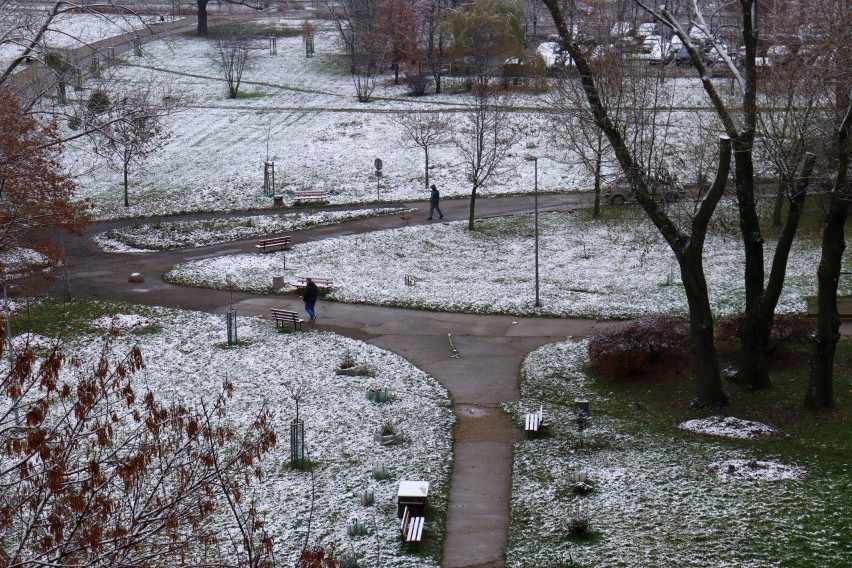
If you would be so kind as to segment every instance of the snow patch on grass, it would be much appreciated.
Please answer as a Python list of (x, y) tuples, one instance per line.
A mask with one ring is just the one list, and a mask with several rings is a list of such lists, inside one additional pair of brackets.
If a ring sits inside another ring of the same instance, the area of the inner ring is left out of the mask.
[[(279, 333), (271, 321), (247, 316), (238, 318), (239, 347), (226, 348), (225, 316), (155, 308), (139, 310), (157, 326), (151, 333), (121, 335), (115, 339), (114, 352), (119, 355), (139, 343), (146, 366), (144, 372), (134, 377), (162, 399), (194, 406), (218, 393), (225, 378), (234, 383), (233, 397), (229, 400), (229, 418), (241, 432), (264, 404), (271, 406), (277, 418), (278, 444), (264, 462), (265, 478), (245, 496), (254, 496), (276, 543), (277, 555), (284, 565), (293, 565), (306, 535), (308, 519), (312, 512), (310, 543), (338, 542), (344, 551), (354, 550), (362, 566), (376, 566), (380, 550), (382, 566), (397, 568), (437, 568), (445, 527), (448, 481), (452, 460), (451, 437), (454, 420), (447, 392), (433, 379), (397, 355), (365, 343), (324, 332)], [(432, 544), (425, 544), (418, 556), (400, 548), (396, 503), (397, 482), (402, 478), (428, 480), (430, 487), (427, 527)], [(289, 468), (289, 425), (296, 408), (287, 388), (299, 381), (308, 386), (298, 408), (304, 422), (307, 457), (314, 465), (313, 474)], [(402, 422), (406, 437), (404, 444), (385, 447), (373, 441), (373, 432), (389, 418)], [(99, 334), (82, 336), (66, 343), (66, 349), (86, 360), (97, 360), (103, 343)], [(347, 350), (374, 371), (374, 377), (342, 377), (335, 374), (336, 364)], [(368, 522), (365, 536), (348, 537), (345, 524), (352, 516)], [(388, 388), (392, 401), (379, 405), (366, 399), (366, 388)], [(385, 463), (391, 477), (383, 482), (371, 479), (373, 464)], [(358, 496), (364, 488), (375, 492), (375, 506), (362, 507)], [(127, 312), (119, 320), (139, 321)], [(227, 517), (214, 521), (225, 527)]]
[[(671, 426), (662, 426), (646, 413), (632, 409), (630, 420), (622, 418), (630, 402), (595, 383), (583, 370), (588, 363), (586, 341), (572, 340), (542, 347), (529, 355), (522, 366), (521, 402), (503, 405), (520, 426), (525, 413), (543, 406), (551, 431), (545, 436), (516, 443), (514, 454), (510, 530), (505, 563), (510, 568), (537, 568), (554, 565), (570, 556), (580, 566), (671, 566), (695, 568), (710, 566), (755, 566), (844, 565), (852, 549), (852, 536), (849, 532), (847, 499), (849, 478), (845, 468), (820, 475), (784, 477), (773, 483), (732, 483), (707, 473), (705, 463), (785, 463), (785, 455), (765, 455), (762, 443), (711, 437), (697, 437)], [(591, 426), (581, 436), (575, 425), (574, 398), (590, 400)], [(592, 538), (573, 539), (568, 532), (569, 521), (578, 513), (588, 516)], [(572, 472), (585, 471), (595, 490), (584, 496), (572, 491)], [(815, 465), (797, 454), (794, 466), (814, 472)]]
[(758, 422), (732, 417), (714, 416), (706, 418), (688, 420), (680, 424), (679, 428), (689, 431), (704, 434), (739, 439), (752, 439), (777, 435), (778, 431), (768, 425)]
[(331, 225), (347, 221), (404, 213), (417, 210), (396, 207), (355, 210), (288, 213), (217, 218), (187, 221), (163, 222), (111, 229), (95, 237), (96, 244), (105, 250), (113, 252), (148, 252), (188, 247), (198, 247), (214, 244), (261, 237), (273, 234)]
[(760, 481), (771, 481), (795, 479), (803, 479), (807, 474), (807, 470), (801, 467), (782, 464), (777, 462), (739, 459), (711, 463), (706, 467), (707, 471), (723, 480), (733, 480), (742, 479)]
[[(233, 274), (238, 289), (267, 294), (273, 275), (284, 275), (288, 281), (300, 275), (333, 278), (335, 285), (328, 293), (328, 299), (348, 302), (474, 313), (530, 314), (610, 319), (631, 318), (658, 312), (686, 316), (686, 299), (674, 256), (641, 212), (627, 213), (619, 220), (595, 221), (587, 211), (571, 213), (556, 212), (540, 214), (540, 309), (535, 308), (534, 224), (532, 214), (481, 220), (475, 232), (468, 231), (463, 221), (353, 235), (295, 245), (286, 255), (286, 270), (282, 253), (230, 255), (177, 265), (166, 275), (170, 281), (188, 285), (226, 289), (225, 274)], [(742, 275), (743, 254), (740, 246), (731, 246), (730, 236), (710, 235), (704, 255), (711, 304), (717, 316), (742, 311), (744, 291)], [(813, 294), (820, 246), (812, 240), (800, 239), (794, 244), (777, 313), (803, 313), (807, 307), (803, 296)], [(852, 282), (843, 280), (841, 293), (852, 293)], [(414, 286), (405, 285), (406, 274), (418, 279)], [(674, 285), (664, 285), (671, 270), (675, 275)]]
[(119, 313), (117, 314), (100, 316), (91, 321), (91, 325), (96, 328), (107, 329), (124, 330), (139, 329), (149, 327), (153, 325), (153, 321), (147, 317), (136, 314), (125, 314)]
[(35, 350), (42, 349), (52, 349), (57, 343), (57, 341), (39, 334), (30, 332), (15, 336), (12, 340), (12, 345), (15, 350), (18, 351), (28, 348)]

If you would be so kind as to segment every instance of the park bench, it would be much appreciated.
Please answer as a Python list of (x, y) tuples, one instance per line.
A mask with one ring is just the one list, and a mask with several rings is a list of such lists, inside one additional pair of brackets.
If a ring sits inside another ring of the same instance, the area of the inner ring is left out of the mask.
[(329, 195), (326, 191), (320, 190), (306, 190), (304, 191), (294, 191), (294, 201), (298, 202), (319, 201), (328, 201)]
[(284, 326), (292, 324), (294, 331), (302, 329), (303, 319), (301, 319), (298, 313), (290, 310), (271, 308), (271, 315), (276, 324), (276, 328), (284, 328)]
[(404, 543), (419, 542), (421, 541), (425, 518), (421, 516), (417, 517), (412, 517), (408, 507), (405, 507), (400, 528), (401, 533)]
[[(325, 290), (333, 286), (333, 279), (327, 278), (310, 277), (319, 290)], [(297, 276), (295, 281), (292, 282), (292, 285), (298, 290), (304, 289), (306, 285), (306, 281), (308, 277), (304, 276)]]
[(532, 435), (536, 434), (545, 427), (543, 423), (543, 406), (541, 406), (538, 412), (527, 413), (525, 417), (525, 431), (528, 435)]
[(268, 252), (266, 251), (277, 247), (281, 250), (288, 248), (291, 242), (291, 236), (282, 236), (280, 237), (270, 238), (261, 240), (254, 246), (262, 252)]

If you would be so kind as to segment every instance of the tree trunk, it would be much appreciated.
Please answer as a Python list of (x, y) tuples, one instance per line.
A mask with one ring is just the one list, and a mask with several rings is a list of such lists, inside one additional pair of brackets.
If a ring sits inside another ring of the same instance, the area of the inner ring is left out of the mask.
[(811, 363), (810, 375), (804, 403), (811, 408), (833, 405), (833, 365), (839, 333), (840, 321), (837, 309), (837, 292), (845, 243), (844, 229), (848, 213), (848, 199), (846, 173), (849, 166), (850, 151), (848, 137), (849, 129), (852, 124), (852, 105), (844, 90), (837, 99), (846, 102), (847, 110), (838, 132), (838, 172), (831, 196), (824, 226), (821, 258), (817, 273), (818, 285), (817, 301), (818, 305), (817, 327)]
[(694, 254), (677, 255), (690, 313), (690, 346), (696, 390), (693, 407), (721, 408), (727, 405), (728, 400), (723, 388), (713, 333), (713, 318), (701, 259)]
[(208, 17), (207, 10), (208, 0), (196, 0), (197, 8), (197, 35), (200, 37), (208, 37)]
[(817, 272), (818, 286), (817, 300), (818, 310), (816, 333), (810, 366), (810, 375), (805, 397), (805, 405), (812, 408), (833, 405), (833, 367), (836, 345), (840, 337), (840, 320), (837, 308), (837, 296), (838, 282), (842, 264), (842, 258), (845, 247), (844, 230), (848, 212), (848, 202), (833, 195), (824, 227), (822, 245), (822, 255)]
[(430, 189), (429, 174), (429, 159), (428, 146), (424, 147), (425, 157), (425, 185), (427, 190)]
[(781, 181), (778, 186), (775, 197), (774, 202), (772, 225), (777, 227), (782, 225), (783, 200), (784, 196), (784, 189), (787, 182)]
[(125, 161), (123, 169), (124, 196), (124, 206), (129, 208), (129, 202), (128, 179), (128, 174), (129, 164)]
[(477, 187), (476, 183), (474, 183), (471, 196), (470, 203), (469, 219), (468, 230), (473, 232), (474, 228), (475, 204), (477, 193)]
[(745, 285), (745, 307), (740, 336), (741, 352), (740, 367), (741, 377), (755, 389), (763, 389), (771, 386), (767, 365), (768, 336), (771, 324), (772, 310), (768, 313), (769, 322), (761, 301), (765, 291), (764, 242), (756, 210), (754, 190), (754, 175), (751, 149), (752, 143), (739, 140), (731, 140), (734, 146), (735, 178), (741, 233), (745, 255), (744, 281)]
[(790, 196), (787, 216), (777, 242), (768, 279), (761, 294), (751, 304), (751, 308), (746, 310), (743, 320), (741, 334), (741, 372), (754, 391), (771, 387), (771, 381), (768, 370), (769, 362), (769, 339), (773, 323), (774, 313), (783, 288), (790, 252), (803, 210), (807, 189), (815, 162), (815, 155), (806, 154), (800, 168), (797, 168), (796, 181), (792, 184), (784, 182), (784, 193)]
[(597, 219), (600, 214), (601, 177), (602, 161), (602, 132), (598, 129), (598, 138), (595, 167), (594, 195), (593, 218)]

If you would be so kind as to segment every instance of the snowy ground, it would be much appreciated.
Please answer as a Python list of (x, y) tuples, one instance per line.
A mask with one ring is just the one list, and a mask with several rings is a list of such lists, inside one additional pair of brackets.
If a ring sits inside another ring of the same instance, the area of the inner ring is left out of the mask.
[[(817, 467), (807, 461), (792, 463), (783, 456), (767, 455), (758, 442), (731, 441), (684, 432), (671, 425), (670, 432), (649, 431), (650, 417), (638, 410), (629, 424), (617, 417), (626, 401), (598, 388), (583, 372), (588, 347), (583, 340), (545, 346), (530, 354), (522, 367), (522, 402), (508, 406), (518, 424), (525, 413), (542, 405), (551, 430), (545, 438), (523, 441), (515, 446), (510, 536), (506, 565), (512, 568), (554, 566), (570, 557), (581, 566), (671, 567), (742, 566), (842, 566), (852, 553), (852, 542), (845, 505), (835, 498), (848, 490), (848, 471), (803, 477), (805, 469)], [(577, 432), (572, 403), (576, 397), (590, 400), (591, 422), (581, 441)], [(573, 540), (567, 533), (568, 519), (586, 514), (594, 536), (588, 540)], [(587, 495), (575, 495), (570, 478), (575, 471), (585, 471), (595, 489)], [(741, 470), (742, 476), (719, 475), (719, 468)]]
[[(151, 15), (137, 16), (129, 14), (105, 14), (97, 15), (65, 12), (57, 15), (52, 22), (49, 29), (45, 34), (37, 52), (42, 54), (53, 49), (72, 49), (135, 30), (159, 21), (159, 18)], [(0, 69), (4, 68), (23, 52), (23, 48), (28, 44), (29, 35), (36, 32), (39, 25), (31, 25), (14, 41), (0, 45)]]
[[(318, 543), (339, 542), (338, 550), (357, 552), (360, 566), (376, 566), (377, 547), (381, 547), (381, 566), (438, 568), (438, 560), (405, 554), (400, 550), (395, 494), (400, 478), (430, 480), (429, 506), (435, 514), (426, 530), (440, 540), (444, 537), (440, 519), (446, 511), (447, 485), (451, 461), (451, 433), (454, 420), (446, 391), (427, 375), (394, 354), (360, 342), (323, 332), (277, 333), (270, 321), (244, 317), (238, 320), (239, 338), (247, 344), (225, 349), (225, 322), (223, 316), (159, 309), (145, 309), (142, 315), (158, 327), (119, 338), (116, 353), (138, 341), (147, 365), (143, 377), (162, 398), (195, 404), (203, 397), (214, 397), (226, 377), (236, 385), (230, 408), (236, 420), (247, 419), (266, 401), (276, 413), (278, 445), (264, 465), (268, 475), (258, 491), (263, 511), (276, 543), (279, 558), (291, 565), (305, 535), (305, 525), (310, 507), (311, 475), (289, 468), (288, 422), (295, 416), (294, 404), (284, 388), (288, 382), (307, 381), (309, 388), (299, 407), (305, 425), (308, 457), (315, 462), (316, 497), (310, 540)], [(382, 422), (404, 416), (405, 444), (385, 448), (373, 441), (373, 433)], [(347, 348), (376, 371), (373, 377), (340, 377), (333, 370)], [(66, 349), (81, 356), (97, 356), (102, 342), (96, 335), (66, 342)], [(364, 397), (367, 388), (387, 387), (393, 397), (390, 403), (374, 404)], [(367, 536), (347, 537), (346, 522), (354, 516), (367, 523)], [(374, 463), (386, 463), (391, 479), (377, 482), (371, 476)], [(370, 488), (375, 492), (375, 506), (364, 508), (359, 503), (360, 491)], [(119, 325), (140, 321), (131, 313), (118, 316)]]
[(138, 225), (111, 229), (93, 238), (102, 249), (115, 252), (146, 252), (187, 247), (197, 247), (218, 243), (261, 237), (280, 233), (336, 224), (344, 221), (410, 212), (416, 209), (392, 208), (374, 208), (374, 209), (288, 213), (273, 215), (258, 215), (239, 217), (226, 217), (192, 221), (177, 221)]
[[(333, 278), (335, 285), (327, 297), (341, 301), (478, 313), (538, 314), (598, 318), (630, 318), (652, 313), (686, 314), (685, 297), (672, 253), (638, 211), (626, 212), (623, 221), (594, 221), (588, 211), (540, 214), (540, 296), (543, 308), (534, 310), (534, 234), (532, 216), (524, 215), (483, 220), (471, 234), (463, 221), (411, 227), (323, 240), (296, 246), (286, 256), (286, 270), (281, 254), (245, 254), (206, 259), (178, 266), (166, 275), (171, 282), (225, 289), (225, 275), (233, 273), (238, 289), (268, 294), (273, 275), (285, 275), (288, 281), (299, 275)], [(743, 310), (742, 252), (734, 237), (710, 236), (705, 251), (705, 269), (716, 316)], [(817, 242), (797, 239), (790, 257), (785, 286), (777, 313), (804, 313), (804, 296), (815, 294), (815, 274), (819, 252)], [(414, 275), (418, 280), (416, 286), (405, 286), (404, 275)], [(852, 283), (843, 280), (841, 294), (852, 293)], [(673, 286), (665, 285), (671, 270), (676, 278)]]
[[(465, 94), (444, 94), (417, 98), (406, 95), (406, 86), (394, 86), (390, 77), (381, 77), (372, 103), (357, 103), (351, 77), (339, 71), (338, 42), (334, 32), (327, 29), (316, 32), (316, 57), (306, 59), (301, 37), (278, 37), (278, 55), (270, 55), (265, 42), (259, 41), (252, 67), (243, 75), (243, 98), (227, 100), (225, 84), (212, 60), (212, 45), (204, 39), (181, 37), (145, 45), (142, 58), (125, 53), (122, 64), (108, 70), (122, 88), (165, 86), (182, 107), (164, 121), (172, 136), (165, 148), (131, 171), (130, 208), (121, 206), (121, 176), (92, 158), (88, 141), (81, 139), (69, 145), (65, 160), (78, 181), (78, 196), (92, 199), (97, 217), (128, 217), (189, 211), (247, 209), (270, 206), (270, 199), (262, 196), (263, 164), (267, 157), (275, 162), (276, 186), (288, 201), (296, 189), (327, 190), (333, 203), (376, 201), (377, 195), (373, 163), (377, 156), (385, 161), (379, 196), (381, 201), (426, 200), (422, 150), (404, 140), (396, 113), (425, 108), (452, 112), (454, 125), (470, 99)], [(507, 158), (503, 172), (481, 189), (484, 195), (533, 190), (534, 167), (523, 158), (530, 153), (538, 154), (538, 187), (543, 191), (588, 190), (591, 186), (588, 174), (578, 165), (576, 156), (554, 148), (545, 111), (551, 107), (548, 96), (518, 93), (512, 102), (517, 108), (514, 119), (524, 133)], [(430, 149), (430, 180), (438, 185), (444, 197), (469, 195), (470, 191), (459, 150), (450, 143)], [(676, 90), (680, 107), (696, 104), (696, 82), (681, 79)], [(459, 79), (446, 78), (446, 88), (451, 91)], [(300, 22), (282, 20), (280, 24), (297, 28)], [(83, 95), (97, 84), (90, 80)]]

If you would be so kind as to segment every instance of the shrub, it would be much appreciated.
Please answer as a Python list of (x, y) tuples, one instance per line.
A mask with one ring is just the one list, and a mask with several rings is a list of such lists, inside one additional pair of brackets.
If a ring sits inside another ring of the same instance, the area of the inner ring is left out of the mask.
[(339, 362), (338, 366), (342, 369), (349, 369), (355, 367), (356, 363), (355, 357), (350, 349), (346, 349), (343, 353)]
[(409, 93), (414, 96), (424, 96), (431, 85), (432, 80), (430, 76), (421, 70), (406, 71), (406, 81), (409, 89)]
[(87, 103), (87, 106), (90, 112), (94, 114), (99, 114), (106, 111), (109, 108), (110, 102), (109, 96), (102, 90), (95, 90), (90, 96)]
[(588, 352), (591, 362), (601, 370), (613, 376), (638, 376), (664, 367), (678, 369), (686, 363), (689, 331), (687, 322), (671, 316), (653, 315), (618, 323), (595, 332), (589, 340)]
[(69, 70), (70, 66), (66, 61), (61, 51), (51, 50), (46, 53), (44, 60), (45, 65), (54, 70), (63, 72)]
[(567, 524), (568, 533), (571, 537), (580, 538), (585, 538), (591, 535), (589, 516), (577, 505), (572, 511)]
[[(773, 325), (769, 339), (777, 344), (786, 341), (806, 341), (815, 331), (816, 320), (804, 316), (790, 315), (776, 315), (773, 320)], [(740, 340), (740, 332), (743, 314), (739, 313), (725, 316), (718, 319), (714, 326), (714, 336), (717, 341), (735, 342)]]
[(733, 342), (738, 341), (742, 315), (742, 313), (730, 314), (717, 319), (714, 325), (714, 337), (716, 341), (729, 342)]

